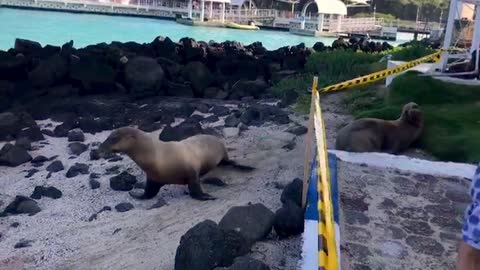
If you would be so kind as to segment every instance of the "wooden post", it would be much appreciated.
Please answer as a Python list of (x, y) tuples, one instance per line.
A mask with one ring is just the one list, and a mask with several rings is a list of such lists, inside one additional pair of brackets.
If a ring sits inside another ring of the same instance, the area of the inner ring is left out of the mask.
[(306, 139), (305, 159), (304, 162), (304, 174), (302, 194), (302, 208), (305, 208), (307, 199), (307, 195), (309, 179), (310, 175), (310, 162), (312, 158), (312, 143), (314, 123), (314, 94), (317, 90), (318, 84), (318, 78), (316, 75), (313, 80), (312, 87), (312, 94), (311, 98), (310, 111), (308, 125), (308, 129)]

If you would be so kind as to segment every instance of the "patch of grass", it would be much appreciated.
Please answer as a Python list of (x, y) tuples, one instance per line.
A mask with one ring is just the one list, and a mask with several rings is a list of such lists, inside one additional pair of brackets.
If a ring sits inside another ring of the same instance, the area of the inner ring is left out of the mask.
[(300, 74), (289, 77), (280, 81), (273, 86), (272, 92), (274, 96), (278, 98), (282, 98), (284, 92), (288, 90), (294, 89), (296, 91), (301, 95), (306, 94), (308, 89), (310, 89), (312, 84), (313, 75), (307, 73), (305, 74)]
[(480, 159), (480, 86), (465, 86), (442, 82), (429, 77), (418, 76), (418, 72), (409, 72), (396, 78), (391, 84), (389, 96), (385, 101), (368, 108), (356, 108), (354, 114), (357, 118), (372, 117), (390, 120), (397, 119), (404, 104), (413, 101), (420, 105), (424, 115), (425, 123), (425, 130), (419, 146), (439, 159), (444, 161), (467, 162), (475, 163)]
[(392, 56), (391, 60), (402, 61), (410, 61), (432, 54), (436, 52), (437, 51), (429, 47), (423, 46), (419, 44), (415, 44), (405, 47), (398, 47), (393, 49), (390, 53)]
[(318, 73), (319, 79), (319, 88), (323, 87), (372, 73), (386, 68), (386, 63), (378, 61), (384, 56), (381, 54), (375, 54), (360, 52), (356, 52), (349, 50), (338, 50), (333, 52), (321, 52), (312, 54), (308, 59), (306, 65), (306, 70), (310, 73)]

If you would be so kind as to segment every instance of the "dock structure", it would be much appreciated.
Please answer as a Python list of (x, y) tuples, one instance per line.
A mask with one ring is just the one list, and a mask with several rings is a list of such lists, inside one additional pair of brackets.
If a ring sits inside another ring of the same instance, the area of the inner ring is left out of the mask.
[[(287, 11), (271, 9), (261, 9), (257, 8), (254, 0), (181, 0), (177, 1), (163, 0), (0, 0), (0, 6), (13, 7), (81, 12), (103, 14), (136, 16), (157, 18), (174, 20), (181, 17), (184, 24), (194, 24), (209, 26), (221, 26), (227, 22), (248, 25), (253, 21), (257, 26), (271, 29), (288, 30), (291, 34), (313, 36), (327, 36), (364, 35), (368, 33), (370, 37), (382, 38), (392, 40), (396, 40), (397, 29), (411, 29), (409, 25), (397, 25), (387, 24), (376, 18), (347, 18), (347, 5), (339, 0), (311, 0), (305, 4), (301, 10), (295, 11), (295, 5), (300, 2), (296, 0), (277, 0), (290, 3), (293, 11)], [(425, 25), (417, 24), (413, 27), (416, 31), (422, 27), (429, 31)]]

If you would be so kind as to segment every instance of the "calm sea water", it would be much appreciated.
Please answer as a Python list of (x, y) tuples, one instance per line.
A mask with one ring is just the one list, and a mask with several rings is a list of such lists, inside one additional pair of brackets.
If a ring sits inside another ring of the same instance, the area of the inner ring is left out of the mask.
[[(143, 18), (69, 13), (5, 8), (0, 8), (0, 49), (6, 50), (13, 47), (15, 38), (21, 38), (35, 40), (42, 44), (61, 45), (71, 40), (75, 41), (75, 47), (79, 48), (89, 45), (103, 42), (120, 41), (150, 42), (157, 36), (167, 36), (176, 41), (184, 37), (190, 37), (197, 40), (222, 42), (228, 40), (233, 40), (249, 44), (260, 40), (267, 49), (274, 49), (284, 46), (298, 44), (302, 42), (309, 46), (313, 46), (318, 40), (330, 45), (334, 38), (305, 37), (294, 35), (287, 32), (261, 30), (257, 31), (248, 31), (222, 28), (192, 27), (179, 24), (171, 21)], [(408, 41), (412, 36), (402, 34), (396, 44)]]

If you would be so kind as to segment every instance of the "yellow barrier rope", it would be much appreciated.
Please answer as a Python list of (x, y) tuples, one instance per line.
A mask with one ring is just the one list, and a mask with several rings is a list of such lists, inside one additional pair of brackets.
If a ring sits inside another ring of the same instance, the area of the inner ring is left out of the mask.
[(422, 63), (432, 60), (436, 62), (440, 62), (442, 51), (437, 52), (432, 54), (412, 61), (406, 63), (392, 68), (387, 69), (354, 79), (333, 85), (320, 89), (320, 92), (329, 92), (336, 91), (370, 83), (387, 78), (387, 77), (404, 71), (412, 68)]
[(303, 199), (302, 204), (305, 205), (306, 197), (306, 189), (308, 181), (308, 177), (309, 161), (311, 157), (312, 129), (314, 129), (315, 134), (319, 176), (318, 177), (317, 191), (319, 196), (317, 206), (319, 216), (318, 225), (318, 262), (319, 270), (338, 270), (339, 266), (334, 225), (332, 197), (331, 190), (325, 127), (320, 102), (320, 93), (340, 90), (377, 81), (412, 68), (422, 63), (432, 61), (439, 62), (444, 49), (432, 54), (401, 65), (344, 82), (326, 87), (318, 90), (318, 77), (315, 75), (312, 86), (312, 96), (310, 110), (310, 115), (306, 145)]
[(319, 198), (317, 207), (319, 215), (318, 228), (318, 257), (319, 269), (332, 270), (338, 270), (338, 260), (333, 217), (333, 208), (330, 185), (330, 179), (326, 141), (325, 128), (320, 105), (320, 96), (317, 90), (318, 84), (318, 78), (315, 76), (312, 91), (312, 96), (314, 107), (314, 117), (313, 117), (317, 149), (318, 167), (319, 176), (317, 188)]

